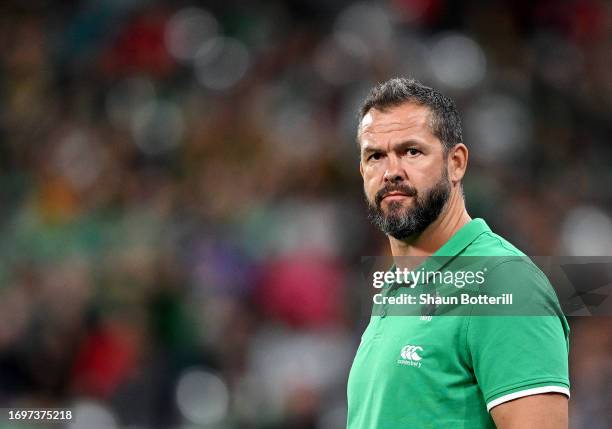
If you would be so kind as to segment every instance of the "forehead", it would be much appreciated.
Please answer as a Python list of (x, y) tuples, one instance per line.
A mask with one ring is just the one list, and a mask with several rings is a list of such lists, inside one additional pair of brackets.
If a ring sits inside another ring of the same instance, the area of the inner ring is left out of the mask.
[(434, 138), (431, 128), (431, 110), (426, 106), (410, 103), (404, 103), (397, 106), (393, 106), (385, 109), (384, 111), (373, 108), (363, 117), (359, 126), (358, 137), (360, 141), (377, 141), (381, 139), (388, 139), (398, 137), (408, 138), (411, 136), (425, 138)]

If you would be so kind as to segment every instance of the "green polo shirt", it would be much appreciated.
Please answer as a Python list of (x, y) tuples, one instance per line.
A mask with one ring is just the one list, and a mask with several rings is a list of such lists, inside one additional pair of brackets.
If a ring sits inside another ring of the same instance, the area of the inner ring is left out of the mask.
[[(347, 389), (348, 399), (348, 429), (495, 428), (494, 423), (489, 413), (492, 408), (509, 400), (540, 393), (557, 392), (569, 396), (568, 359), (569, 343), (569, 328), (553, 289), (544, 274), (521, 252), (503, 238), (493, 233), (482, 219), (474, 219), (463, 227), (424, 264), (430, 270), (449, 271), (461, 269), (469, 259), (471, 268), (485, 270), (487, 282), (477, 291), (493, 295), (511, 291), (529, 303), (528, 314), (485, 315), (478, 305), (462, 305), (459, 313), (433, 311), (433, 317), (396, 315), (388, 305), (374, 305), (369, 324), (363, 335), (350, 372)], [(407, 291), (415, 295), (424, 290), (418, 285), (412, 289), (387, 284), (383, 289), (383, 296), (393, 296)], [(461, 287), (462, 292), (474, 292), (474, 287)]]

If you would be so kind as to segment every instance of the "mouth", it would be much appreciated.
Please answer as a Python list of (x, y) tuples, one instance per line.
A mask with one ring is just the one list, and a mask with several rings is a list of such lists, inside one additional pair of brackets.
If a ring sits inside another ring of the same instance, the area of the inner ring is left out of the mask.
[(395, 201), (410, 197), (409, 195), (399, 192), (391, 192), (386, 194), (385, 194), (382, 199), (382, 200), (391, 201)]

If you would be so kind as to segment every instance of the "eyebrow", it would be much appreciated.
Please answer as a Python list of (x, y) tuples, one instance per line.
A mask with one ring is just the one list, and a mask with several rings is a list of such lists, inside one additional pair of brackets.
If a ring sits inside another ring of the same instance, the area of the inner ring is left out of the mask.
[[(404, 149), (408, 147), (418, 146), (422, 146), (425, 144), (421, 140), (409, 139), (398, 143), (393, 144), (393, 150), (400, 150)], [(361, 156), (381, 151), (381, 149), (375, 146), (365, 145), (361, 151)]]

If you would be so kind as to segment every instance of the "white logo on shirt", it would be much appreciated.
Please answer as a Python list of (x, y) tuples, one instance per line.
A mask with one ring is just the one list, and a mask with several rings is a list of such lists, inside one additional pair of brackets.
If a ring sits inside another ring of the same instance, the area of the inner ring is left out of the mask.
[(400, 355), (402, 359), (400, 359), (396, 362), (399, 364), (420, 367), (422, 358), (418, 353), (423, 351), (423, 347), (419, 346), (411, 345), (405, 345), (401, 350)]

